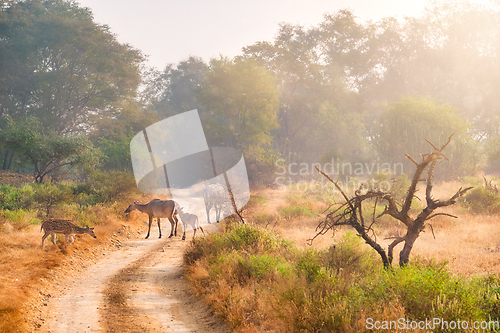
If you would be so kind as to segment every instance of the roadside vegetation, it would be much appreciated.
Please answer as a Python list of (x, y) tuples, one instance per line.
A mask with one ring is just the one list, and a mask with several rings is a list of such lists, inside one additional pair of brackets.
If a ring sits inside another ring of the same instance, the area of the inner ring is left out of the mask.
[[(135, 182), (129, 173), (116, 173), (113, 182), (98, 181), (100, 173), (96, 172), (84, 183), (61, 183), (25, 184), (21, 186), (0, 185), (0, 273), (0, 289), (7, 291), (0, 294), (0, 332), (28, 332), (37, 326), (36, 320), (33, 316), (42, 300), (50, 297), (47, 291), (56, 280), (64, 277), (64, 270), (79, 269), (75, 266), (75, 262), (86, 256), (95, 259), (96, 253), (105, 248), (112, 248), (116, 246), (116, 239), (132, 237), (143, 231), (143, 223), (140, 218), (124, 220), (123, 209), (131, 202), (141, 196), (135, 188)], [(40, 224), (47, 216), (68, 219), (81, 226), (95, 227), (97, 239), (77, 236), (74, 244), (68, 248), (62, 236), (57, 236), (57, 247), (47, 240), (45, 248), (41, 249), (41, 239)]]
[(353, 233), (346, 233), (332, 246), (326, 249), (302, 248), (270, 231), (258, 227), (235, 224), (228, 224), (225, 229), (192, 243), (185, 254), (186, 274), (197, 293), (211, 305), (215, 312), (226, 320), (235, 332), (285, 331), (290, 332), (365, 332), (369, 317), (375, 321), (397, 321), (402, 318), (418, 321), (428, 318), (440, 318), (446, 321), (466, 320), (470, 322), (496, 320), (500, 319), (500, 279), (495, 275), (476, 277), (464, 277), (451, 273), (446, 264), (432, 259), (418, 258), (405, 268), (383, 269), (377, 256)]

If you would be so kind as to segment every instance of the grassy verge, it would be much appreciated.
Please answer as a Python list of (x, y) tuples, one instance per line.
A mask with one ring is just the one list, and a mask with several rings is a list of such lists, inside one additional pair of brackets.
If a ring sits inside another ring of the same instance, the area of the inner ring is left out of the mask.
[(380, 268), (379, 259), (355, 236), (349, 233), (342, 238), (335, 247), (323, 250), (297, 248), (294, 244), (262, 229), (241, 225), (230, 225), (225, 229), (192, 243), (185, 254), (186, 274), (198, 294), (208, 302), (219, 316), (223, 317), (235, 332), (281, 331), (294, 332), (357, 332), (368, 331), (368, 323), (376, 321), (421, 320), (437, 318), (448, 321), (469, 321), (498, 320), (500, 313), (500, 280), (495, 276), (462, 278), (450, 273), (445, 264), (415, 259), (410, 267), (386, 271)]
[[(128, 185), (127, 176), (122, 174), (115, 177), (115, 182), (104, 182), (101, 178), (85, 184), (60, 184), (24, 185), (17, 187), (6, 185), (0, 186), (0, 291), (0, 332), (31, 332), (37, 327), (39, 307), (43, 306), (44, 300), (50, 297), (50, 289), (57, 280), (77, 270), (88, 261), (94, 261), (99, 257), (102, 250), (116, 248), (119, 240), (137, 236), (138, 231), (144, 231), (142, 217), (138, 215), (126, 219), (123, 212), (130, 202), (137, 200), (141, 196)], [(98, 238), (94, 239), (86, 235), (76, 236), (75, 242), (70, 246), (66, 246), (63, 235), (57, 236), (57, 247), (52, 244), (51, 239), (46, 239), (43, 251), (40, 247), (41, 241), (40, 222), (47, 217), (47, 208), (51, 217), (70, 219), (78, 225), (95, 227), (95, 232)]]

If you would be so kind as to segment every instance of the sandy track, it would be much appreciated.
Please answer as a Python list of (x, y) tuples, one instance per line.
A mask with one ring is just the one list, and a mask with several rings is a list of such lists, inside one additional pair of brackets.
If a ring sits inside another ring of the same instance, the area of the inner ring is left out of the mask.
[(182, 275), (182, 253), (188, 242), (178, 238), (160, 240), (156, 238), (123, 242), (120, 250), (106, 253), (101, 260), (86, 269), (49, 300), (42, 314), (43, 325), (36, 331), (45, 332), (230, 332), (227, 328), (217, 319), (203, 303), (190, 293), (188, 283)]

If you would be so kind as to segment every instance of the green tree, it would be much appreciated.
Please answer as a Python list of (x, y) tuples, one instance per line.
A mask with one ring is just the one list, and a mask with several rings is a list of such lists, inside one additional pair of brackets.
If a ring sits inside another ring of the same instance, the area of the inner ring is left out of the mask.
[[(274, 42), (260, 42), (244, 48), (244, 56), (255, 60), (274, 74), (279, 85), (279, 130), (276, 135), (276, 146), (288, 163), (318, 161), (334, 157), (349, 160), (358, 159), (365, 150), (363, 131), (364, 127), (361, 123), (360, 105), (358, 96), (362, 81), (361, 74), (352, 72), (355, 61), (349, 61), (350, 55), (339, 57), (335, 56), (335, 51), (339, 54), (360, 53), (365, 47), (355, 50), (353, 45), (358, 43), (357, 38), (367, 35), (365, 27), (356, 22), (353, 15), (347, 11), (341, 11), (337, 14), (327, 16), (319, 28), (306, 29), (301, 25), (282, 24)], [(352, 41), (346, 44), (333, 36), (344, 36), (343, 40)], [(357, 87), (348, 88), (356, 80)]]
[(500, 128), (499, 95), (496, 90), (500, 83), (499, 56), (500, 35), (499, 31), (500, 13), (497, 7), (476, 4), (465, 1), (432, 1), (420, 17), (408, 17), (403, 20), (388, 18), (376, 24), (377, 33), (373, 40), (377, 50), (376, 57), (380, 78), (370, 89), (369, 99), (382, 103), (397, 101), (402, 96), (427, 96), (444, 101), (460, 109), (459, 113), (468, 118), (475, 128), (470, 129), (478, 136), (483, 137), (496, 134)]
[(84, 132), (93, 129), (95, 116), (105, 117), (114, 104), (123, 98), (134, 96), (140, 80), (140, 64), (144, 60), (139, 51), (127, 45), (118, 43), (107, 26), (94, 23), (92, 14), (88, 8), (82, 8), (75, 1), (53, 0), (33, 0), (19, 1), (3, 1), (0, 13), (0, 116), (8, 114), (15, 119), (24, 116), (36, 116), (42, 121), (43, 126), (59, 134)]
[(147, 86), (142, 95), (143, 102), (147, 109), (154, 111), (163, 118), (187, 111), (197, 109), (200, 113), (204, 113), (205, 109), (199, 100), (199, 94), (207, 76), (208, 67), (201, 58), (190, 57), (186, 60), (181, 62), (177, 65), (170, 64), (161, 72), (154, 70), (149, 71), (146, 75)]
[(36, 186), (34, 191), (33, 198), (40, 206), (46, 213), (46, 217), (50, 216), (52, 208), (59, 205), (72, 202), (74, 198), (72, 191), (70, 187), (62, 186), (56, 186), (50, 183), (47, 183)]
[(375, 126), (371, 130), (371, 140), (380, 155), (381, 163), (402, 163), (406, 172), (414, 169), (414, 164), (406, 158), (405, 154), (412, 156), (419, 156), (420, 152), (429, 150), (430, 146), (424, 140), (428, 140), (439, 146), (446, 142), (449, 136), (453, 134), (453, 142), (449, 145), (447, 155), (450, 161), (449, 166), (445, 171), (448, 177), (472, 171), (475, 166), (476, 154), (468, 132), (468, 126), (461, 116), (457, 114), (457, 109), (447, 104), (442, 104), (430, 99), (404, 97), (398, 102), (390, 104), (382, 113)]
[(139, 103), (131, 99), (125, 99), (120, 102), (115, 104), (108, 112), (114, 115), (94, 119), (96, 127), (89, 136), (90, 141), (98, 148), (102, 151), (103, 155), (100, 161), (100, 169), (109, 170), (131, 171), (132, 167), (130, 153), (130, 141), (134, 135), (148, 126), (158, 121), (158, 115), (154, 111), (144, 110), (139, 107)]
[(248, 158), (258, 161), (263, 159), (269, 150), (272, 139), (271, 131), (277, 128), (278, 94), (275, 80), (267, 70), (260, 66), (253, 60), (241, 60), (215, 59), (210, 62), (210, 67), (205, 84), (201, 93), (201, 100), (209, 112), (204, 116), (209, 140), (216, 144), (228, 144), (238, 147)]
[(38, 119), (31, 117), (14, 123), (9, 117), (8, 123), (4, 130), (0, 133), (0, 143), (3, 147), (18, 153), (31, 163), (34, 169), (35, 183), (42, 183), (46, 176), (64, 168), (69, 168), (77, 166), (93, 166), (98, 163), (100, 154), (86, 137), (80, 136), (65, 136), (59, 135), (53, 131), (44, 130), (43, 127)]

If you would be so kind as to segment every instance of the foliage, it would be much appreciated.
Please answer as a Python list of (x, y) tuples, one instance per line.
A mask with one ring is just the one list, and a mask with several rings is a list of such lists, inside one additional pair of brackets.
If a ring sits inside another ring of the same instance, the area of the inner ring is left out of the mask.
[(216, 313), (224, 318), (233, 330), (243, 330), (258, 326), (260, 330), (269, 330), (295, 332), (357, 332), (366, 330), (366, 318), (371, 318), (375, 321), (397, 321), (400, 317), (418, 321), (427, 318), (441, 318), (445, 320), (486, 320), (498, 318), (498, 279), (493, 277), (479, 278), (459, 278), (449, 273), (445, 263), (427, 262), (419, 260), (404, 268), (385, 270), (379, 268), (374, 254), (368, 250), (359, 237), (348, 232), (335, 246), (325, 250), (301, 249), (263, 230), (247, 226), (235, 225), (222, 232), (215, 233), (191, 243), (184, 257), (188, 278), (197, 290), (211, 305)]
[(99, 171), (93, 171), (87, 182), (82, 183), (60, 184), (51, 183), (37, 184), (30, 184), (17, 187), (6, 185), (0, 185), (0, 210), (10, 211), (25, 210), (34, 210), (41, 209), (46, 216), (50, 216), (50, 211), (57, 207), (59, 210), (63, 209), (62, 205), (66, 206), (77, 205), (81, 211), (85, 207), (90, 207), (103, 203), (109, 204), (114, 201), (125, 196), (135, 189), (136, 189), (134, 177), (129, 173), (116, 171), (105, 172)]
[(480, 186), (474, 188), (465, 196), (460, 200), (460, 204), (465, 207), (469, 209), (472, 213), (481, 214), (500, 214), (500, 194), (492, 189)]
[(112, 170), (132, 172), (132, 165), (130, 151), (130, 145), (131, 137), (124, 137), (117, 140), (112, 140), (103, 138), (99, 138), (98, 147), (101, 151), (103, 155), (103, 160), (101, 165), (101, 169), (106, 170)]
[(92, 199), (91, 202), (85, 202), (88, 203), (111, 202), (131, 191), (131, 189), (136, 188), (135, 179), (130, 173), (117, 171), (115, 170), (106, 172), (102, 171), (94, 170), (91, 174), (87, 183), (79, 186), (85, 189), (79, 193), (90, 195)]
[(147, 109), (153, 110), (163, 118), (187, 111), (195, 109), (203, 115), (207, 112), (204, 106), (199, 100), (201, 91), (205, 83), (208, 67), (200, 58), (190, 56), (187, 60), (179, 62), (175, 67), (173, 64), (168, 64), (162, 72), (153, 70), (146, 73), (146, 88), (141, 97)]
[(35, 182), (42, 183), (45, 177), (50, 174), (60, 170), (65, 167), (72, 167), (80, 165), (92, 166), (98, 163), (99, 157), (99, 152), (92, 145), (88, 139), (82, 136), (67, 136), (59, 135), (52, 131), (47, 131), (42, 128), (40, 120), (36, 118), (32, 117), (25, 118), (21, 121), (15, 122), (9, 117), (7, 117), (7, 126), (0, 134), (0, 144), (5, 147), (21, 154), (28, 161), (32, 164), (35, 172)]
[(116, 101), (128, 96), (133, 97), (140, 81), (139, 66), (143, 59), (139, 51), (118, 42), (107, 26), (93, 22), (93, 16), (88, 8), (80, 7), (77, 2), (60, 0), (4, 1), (0, 13), (0, 114), (7, 114), (15, 119), (23, 115), (35, 116), (41, 119), (43, 127), (58, 134), (81, 132), (91, 129), (96, 117), (104, 117)]
[(20, 209), (16, 210), (4, 210), (0, 209), (0, 231), (4, 231), (4, 225), (9, 224), (17, 230), (21, 230), (31, 225), (37, 224), (41, 221), (36, 215), (36, 211)]
[(450, 177), (474, 170), (475, 165), (472, 165), (474, 152), (471, 140), (467, 133), (467, 126), (464, 120), (456, 113), (456, 109), (450, 105), (438, 103), (428, 99), (403, 98), (403, 99), (388, 106), (382, 113), (373, 132), (373, 142), (382, 159), (389, 163), (402, 163), (406, 174), (411, 174), (414, 168), (414, 164), (406, 158), (405, 153), (416, 159), (423, 152), (431, 152), (432, 148), (424, 139), (434, 143), (437, 147), (446, 142), (450, 135), (454, 134), (454, 142), (447, 150), (448, 163), (445, 174)]
[(56, 186), (51, 183), (44, 183), (46, 184), (41, 184), (35, 187), (33, 196), (33, 200), (39, 204), (45, 212), (47, 217), (50, 217), (50, 212), (53, 207), (60, 205), (64, 203), (67, 204), (73, 201), (73, 194), (71, 189), (69, 186), (63, 185)]
[(204, 120), (209, 138), (213, 143), (234, 145), (239, 148), (247, 158), (257, 161), (265, 157), (265, 153), (262, 149), (270, 146), (272, 138), (271, 131), (277, 127), (278, 95), (275, 81), (268, 71), (252, 60), (238, 60), (230, 61), (226, 59), (215, 60), (211, 61), (205, 84), (201, 93), (201, 100), (210, 113)]
[(287, 220), (299, 217), (309, 217), (313, 216), (313, 214), (309, 207), (297, 206), (288, 206), (284, 208), (279, 210), (278, 211), (279, 216), (280, 215)]

